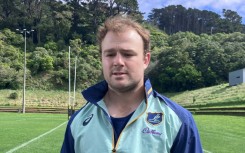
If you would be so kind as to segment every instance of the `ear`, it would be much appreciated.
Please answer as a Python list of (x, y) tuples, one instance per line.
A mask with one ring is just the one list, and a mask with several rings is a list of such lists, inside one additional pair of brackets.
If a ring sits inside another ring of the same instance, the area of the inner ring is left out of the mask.
[(146, 69), (148, 66), (150, 62), (150, 58), (151, 56), (150, 52), (147, 52), (144, 57), (144, 68)]

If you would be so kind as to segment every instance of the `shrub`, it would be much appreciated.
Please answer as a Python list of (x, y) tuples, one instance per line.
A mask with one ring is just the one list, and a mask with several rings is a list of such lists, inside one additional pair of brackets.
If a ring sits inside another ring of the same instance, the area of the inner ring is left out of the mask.
[(18, 97), (18, 93), (14, 92), (10, 94), (9, 97), (11, 99), (17, 99)]

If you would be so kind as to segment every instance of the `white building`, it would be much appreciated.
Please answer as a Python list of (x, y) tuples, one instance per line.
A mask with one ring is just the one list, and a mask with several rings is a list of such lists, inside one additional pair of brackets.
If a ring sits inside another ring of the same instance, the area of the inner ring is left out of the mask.
[(229, 85), (232, 86), (237, 85), (243, 83), (245, 83), (245, 68), (231, 72), (229, 72)]

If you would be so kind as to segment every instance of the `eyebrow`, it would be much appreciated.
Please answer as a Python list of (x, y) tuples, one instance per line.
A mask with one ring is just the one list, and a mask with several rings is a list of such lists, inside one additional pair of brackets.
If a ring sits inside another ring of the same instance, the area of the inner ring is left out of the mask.
[[(102, 52), (109, 53), (107, 52), (111, 53), (109, 52), (114, 52), (118, 49), (111, 48), (109, 49), (107, 49)], [(130, 52), (134, 52), (135, 54), (135, 51), (131, 49), (119, 49), (119, 51)]]

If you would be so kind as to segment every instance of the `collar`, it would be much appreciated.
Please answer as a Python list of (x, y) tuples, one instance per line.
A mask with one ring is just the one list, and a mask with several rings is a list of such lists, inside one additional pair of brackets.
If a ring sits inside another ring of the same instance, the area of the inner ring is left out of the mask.
[[(102, 99), (105, 95), (108, 90), (108, 84), (105, 80), (100, 82), (99, 83), (88, 88), (83, 91), (82, 92), (83, 97), (89, 102), (94, 103), (96, 103)], [(152, 86), (149, 79), (145, 79), (144, 83), (145, 89), (145, 93), (147, 98), (153, 93)]]

